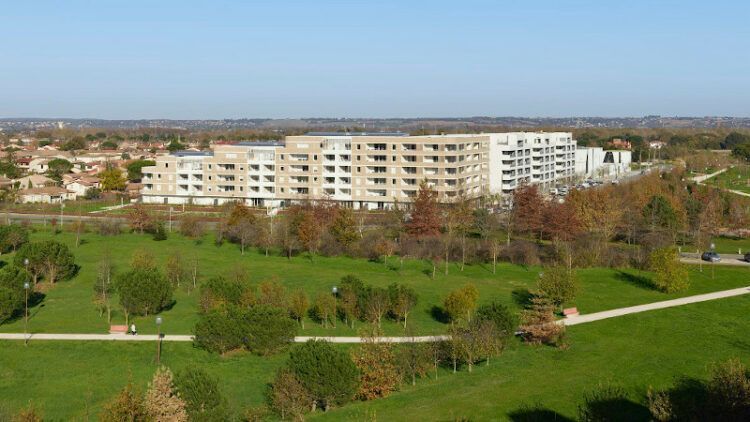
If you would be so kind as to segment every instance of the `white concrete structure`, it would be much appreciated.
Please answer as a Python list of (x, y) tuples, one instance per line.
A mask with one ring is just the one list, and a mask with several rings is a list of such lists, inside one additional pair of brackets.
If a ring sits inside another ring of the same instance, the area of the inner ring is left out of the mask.
[(576, 141), (572, 139), (572, 134), (568, 132), (537, 133), (523, 132), (489, 134), (490, 141), (489, 148), (489, 191), (493, 193), (509, 194), (520, 185), (525, 183), (536, 184), (545, 190), (557, 184), (571, 181), (574, 176), (575, 168)]
[(600, 147), (579, 147), (576, 152), (576, 156), (575, 172), (577, 177), (584, 178), (605, 178), (616, 179), (621, 175), (629, 171), (631, 162), (631, 151), (627, 150), (604, 150)]
[(332, 200), (357, 209), (385, 208), (396, 202), (410, 202), (416, 194), (422, 181), (434, 188), (440, 201), (451, 202), (460, 197), (475, 198), (491, 193), (509, 194), (522, 183), (539, 184), (544, 190), (560, 183), (570, 182), (574, 176), (576, 143), (568, 132), (538, 133), (448, 134), (444, 135), (409, 136), (402, 133), (332, 133), (318, 132), (300, 136), (288, 136), (284, 142), (245, 142), (215, 146), (212, 152), (184, 151), (158, 157), (155, 166), (144, 167), (142, 198), (145, 203), (175, 204), (186, 203), (213, 205), (239, 200), (254, 206), (276, 207), (304, 200)]

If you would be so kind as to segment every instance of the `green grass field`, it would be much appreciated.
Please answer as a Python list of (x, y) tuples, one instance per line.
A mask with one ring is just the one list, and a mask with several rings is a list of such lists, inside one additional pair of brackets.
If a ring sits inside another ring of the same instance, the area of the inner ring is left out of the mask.
[(711, 185), (727, 189), (736, 190), (743, 192), (750, 193), (750, 166), (737, 166), (730, 168), (726, 171), (718, 175), (707, 180), (705, 183)]
[[(443, 298), (449, 291), (470, 282), (478, 287), (481, 301), (499, 300), (520, 309), (513, 295), (533, 288), (541, 268), (501, 264), (494, 276), (488, 264), (468, 265), (462, 273), (456, 265), (451, 265), (449, 275), (438, 274), (434, 280), (430, 278), (431, 264), (417, 260), (407, 260), (401, 269), (397, 259), (391, 259), (392, 269), (381, 263), (343, 257), (329, 258), (317, 257), (311, 262), (307, 257), (295, 257), (290, 260), (279, 256), (265, 256), (253, 250), (241, 255), (236, 245), (228, 244), (216, 247), (208, 236), (201, 244), (177, 235), (161, 242), (153, 241), (150, 236), (127, 234), (114, 237), (104, 237), (89, 233), (83, 235), (83, 243), (77, 249), (74, 244), (74, 235), (66, 232), (56, 235), (43, 231), (38, 231), (31, 236), (35, 240), (53, 237), (68, 244), (74, 252), (80, 271), (78, 275), (47, 290), (44, 301), (30, 310), (30, 331), (38, 333), (106, 333), (108, 329), (106, 318), (100, 316), (92, 302), (92, 287), (95, 277), (97, 264), (106, 250), (114, 257), (119, 271), (127, 270), (132, 253), (135, 249), (146, 249), (153, 253), (159, 264), (163, 264), (171, 253), (178, 250), (185, 260), (198, 256), (203, 278), (226, 273), (238, 265), (246, 269), (253, 283), (276, 278), (289, 289), (304, 288), (312, 299), (318, 292), (329, 292), (345, 274), (355, 274), (369, 284), (385, 286), (396, 281), (412, 286), (419, 293), (419, 302), (409, 319), (419, 335), (445, 332), (446, 325), (433, 318), (432, 308), (441, 304)], [(750, 270), (745, 268), (717, 267), (712, 281), (710, 271), (699, 272), (696, 266), (691, 271), (691, 286), (689, 290), (676, 294), (664, 294), (647, 287), (649, 274), (635, 270), (587, 269), (578, 271), (582, 291), (574, 303), (583, 313), (587, 313), (748, 285)], [(197, 319), (198, 292), (181, 288), (175, 292), (175, 306), (161, 313), (164, 319), (163, 330), (169, 334), (189, 334)], [(354, 335), (358, 331), (341, 325), (326, 329), (310, 320), (300, 335)], [(134, 319), (141, 333), (152, 333), (156, 330), (152, 316)], [(0, 332), (23, 332), (23, 321), (19, 319), (0, 325)], [(388, 334), (399, 334), (404, 331), (400, 324), (386, 322), (383, 329)], [(124, 315), (114, 306), (113, 323), (124, 323)], [(9, 261), (13, 258), (5, 255), (4, 260)]]
[[(405, 420), (454, 420), (459, 417), (474, 420), (512, 420), (510, 414), (527, 405), (538, 405), (565, 418), (574, 418), (583, 392), (601, 382), (621, 384), (629, 393), (634, 405), (630, 420), (644, 420), (645, 392), (649, 385), (659, 388), (667, 387), (680, 375), (705, 379), (710, 363), (736, 356), (750, 364), (750, 342), (747, 338), (750, 322), (746, 315), (750, 298), (745, 296), (632, 315), (571, 327), (568, 332), (569, 350), (527, 346), (516, 342), (488, 367), (480, 365), (471, 374), (462, 369), (457, 375), (443, 369), (437, 381), (431, 378), (420, 379), (415, 387), (407, 386), (385, 399), (348, 405), (325, 414), (312, 415), (311, 419), (400, 421)], [(59, 420), (82, 420), (97, 413), (103, 404), (130, 380), (143, 390), (155, 369), (155, 344), (111, 342), (31, 342), (27, 348), (20, 342), (1, 341), (0, 346), (0, 406), (14, 410), (33, 400), (47, 418)], [(242, 354), (223, 358), (204, 352), (184, 343), (164, 343), (163, 363), (176, 371), (188, 365), (201, 367), (218, 377), (233, 409), (238, 410), (263, 403), (266, 385), (286, 359), (286, 354), (265, 358)]]

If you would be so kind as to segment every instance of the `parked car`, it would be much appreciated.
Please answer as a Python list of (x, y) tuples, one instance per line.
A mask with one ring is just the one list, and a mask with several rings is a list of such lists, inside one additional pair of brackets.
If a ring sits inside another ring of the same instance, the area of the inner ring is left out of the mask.
[(750, 252), (749, 252), (744, 255), (744, 259), (746, 262), (750, 262)]
[(704, 252), (701, 257), (702, 260), (712, 262), (719, 262), (722, 260), (721, 259), (718, 253), (714, 252)]

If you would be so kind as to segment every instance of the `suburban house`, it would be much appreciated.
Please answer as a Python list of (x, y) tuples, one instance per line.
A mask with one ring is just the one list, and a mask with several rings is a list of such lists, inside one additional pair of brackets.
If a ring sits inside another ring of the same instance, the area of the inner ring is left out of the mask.
[(72, 192), (64, 188), (52, 186), (42, 187), (20, 190), (18, 194), (18, 201), (22, 203), (59, 203), (62, 201), (75, 199), (75, 194)]
[(48, 177), (41, 175), (35, 174), (27, 176), (14, 180), (14, 183), (19, 183), (19, 187), (23, 189), (34, 188), (39, 188), (54, 185), (56, 182), (52, 179)]

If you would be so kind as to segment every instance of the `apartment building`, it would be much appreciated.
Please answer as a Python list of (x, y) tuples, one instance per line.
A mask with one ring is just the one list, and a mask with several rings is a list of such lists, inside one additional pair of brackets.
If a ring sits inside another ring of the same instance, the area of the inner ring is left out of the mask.
[(543, 190), (551, 188), (558, 184), (569, 183), (575, 177), (576, 155), (576, 141), (572, 139), (572, 134), (568, 132), (535, 133), (523, 132), (489, 134), (489, 189), (492, 193), (509, 194), (519, 186), (525, 184), (536, 184)]
[(423, 180), (437, 192), (439, 200), (449, 202), (459, 197), (474, 198), (490, 193), (509, 193), (523, 182), (547, 185), (572, 175), (575, 167), (575, 143), (570, 134), (462, 134), (411, 136), (401, 133), (339, 133), (314, 132), (299, 136), (289, 136), (282, 142), (242, 142), (231, 145), (217, 145), (211, 152), (179, 152), (158, 158), (155, 166), (143, 168), (142, 201), (149, 203), (175, 203), (220, 204), (227, 201), (244, 200), (248, 205), (278, 207), (304, 200), (332, 200), (357, 209), (374, 209), (387, 207), (396, 202), (411, 202)]

